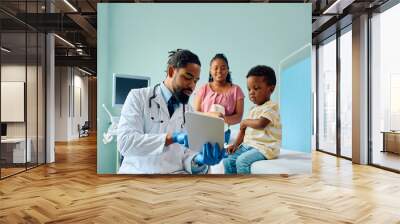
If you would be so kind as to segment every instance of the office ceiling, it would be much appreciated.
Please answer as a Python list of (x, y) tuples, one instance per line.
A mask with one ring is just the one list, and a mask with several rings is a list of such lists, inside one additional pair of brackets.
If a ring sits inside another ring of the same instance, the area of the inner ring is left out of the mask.
[[(335, 33), (337, 28), (344, 27), (351, 23), (352, 17), (357, 15), (367, 10), (371, 10), (385, 3), (388, 0), (265, 0), (174, 0), (101, 0), (37, 0), (33, 1), (17, 0), (1, 0), (0, 5), (0, 28), (5, 37), (8, 43), (15, 43), (8, 45), (16, 51), (25, 49), (17, 46), (24, 46), (25, 40), (18, 37), (27, 29), (29, 31), (52, 32), (56, 33), (60, 38), (55, 38), (56, 50), (56, 65), (80, 66), (89, 70), (95, 73), (96, 69), (97, 23), (97, 3), (191, 3), (195, 2), (220, 3), (312, 3), (313, 16), (312, 17), (312, 31), (313, 43), (316, 43)], [(28, 46), (28, 53), (33, 45), (33, 43)], [(341, 23), (337, 23), (340, 19)], [(49, 13), (51, 8), (52, 13)]]

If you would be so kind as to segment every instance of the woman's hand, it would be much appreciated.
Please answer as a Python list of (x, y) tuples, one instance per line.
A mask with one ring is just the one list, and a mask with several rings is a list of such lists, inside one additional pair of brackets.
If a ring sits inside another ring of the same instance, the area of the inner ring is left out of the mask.
[(207, 112), (208, 115), (215, 117), (223, 118), (224, 120), (224, 115), (222, 113), (218, 112)]

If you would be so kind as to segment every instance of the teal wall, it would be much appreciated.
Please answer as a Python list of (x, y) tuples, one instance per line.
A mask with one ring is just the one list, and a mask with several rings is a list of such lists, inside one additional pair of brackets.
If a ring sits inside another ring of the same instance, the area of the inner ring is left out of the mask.
[(311, 45), (309, 45), (304, 48), (281, 63), (280, 70), (281, 75), (280, 107), (282, 130), (282, 148), (309, 153), (311, 152), (312, 122), (312, 97), (311, 60)]
[[(264, 64), (273, 67), (278, 74), (279, 66), (280, 61), (304, 45), (311, 43), (311, 4), (204, 4), (98, 4), (98, 146), (97, 169), (98, 173), (116, 173), (116, 142), (104, 145), (101, 139), (103, 134), (107, 129), (109, 120), (101, 106), (103, 102), (117, 116), (120, 112), (120, 108), (112, 108), (112, 73), (119, 73), (151, 76), (152, 85), (164, 80), (168, 51), (176, 48), (189, 49), (198, 55), (202, 63), (201, 78), (197, 88), (208, 80), (209, 61), (217, 53), (224, 53), (228, 58), (232, 74), (233, 82), (241, 86), (246, 96), (245, 105), (246, 116), (251, 104), (248, 99), (245, 76), (250, 68), (258, 64)], [(278, 75), (278, 85), (272, 99), (279, 102), (280, 80), (280, 75)]]

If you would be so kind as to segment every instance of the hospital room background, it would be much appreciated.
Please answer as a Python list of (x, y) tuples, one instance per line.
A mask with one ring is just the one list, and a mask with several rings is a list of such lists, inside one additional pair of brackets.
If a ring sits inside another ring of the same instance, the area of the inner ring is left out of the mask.
[[(305, 154), (307, 159), (301, 158), (301, 163), (291, 162), (290, 158), (280, 166), (305, 166), (305, 170), (311, 172), (311, 150), (313, 127), (312, 115), (313, 111), (312, 99), (311, 60), (311, 4), (220, 4), (100, 4), (98, 10), (98, 112), (97, 173), (102, 174), (112, 174), (117, 172), (120, 160), (116, 144), (116, 135), (109, 141), (102, 141), (111, 124), (110, 115), (116, 120), (120, 114), (121, 106), (113, 105), (114, 90), (113, 85), (114, 74), (150, 77), (150, 85), (152, 86), (163, 81), (166, 75), (166, 66), (169, 51), (179, 48), (188, 49), (198, 55), (202, 64), (200, 80), (197, 84), (196, 89), (208, 81), (210, 60), (216, 53), (223, 53), (228, 59), (233, 82), (241, 87), (245, 95), (244, 119), (252, 105), (249, 99), (246, 83), (246, 75), (250, 68), (259, 64), (271, 66), (275, 70), (277, 77), (277, 86), (271, 100), (279, 103), (282, 126), (282, 148), (291, 152)], [(237, 125), (231, 128), (235, 131), (239, 129)], [(192, 104), (195, 95), (192, 95), (190, 100)]]

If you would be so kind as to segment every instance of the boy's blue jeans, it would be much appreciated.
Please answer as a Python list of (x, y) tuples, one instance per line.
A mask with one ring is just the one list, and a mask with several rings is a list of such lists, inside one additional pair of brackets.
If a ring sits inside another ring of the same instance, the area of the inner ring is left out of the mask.
[(225, 172), (225, 174), (250, 174), (251, 172), (251, 164), (257, 161), (266, 159), (262, 153), (261, 153), (255, 148), (248, 146), (242, 144), (234, 153), (229, 155), (226, 159), (223, 160)]

